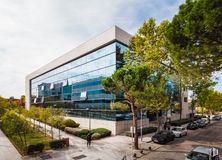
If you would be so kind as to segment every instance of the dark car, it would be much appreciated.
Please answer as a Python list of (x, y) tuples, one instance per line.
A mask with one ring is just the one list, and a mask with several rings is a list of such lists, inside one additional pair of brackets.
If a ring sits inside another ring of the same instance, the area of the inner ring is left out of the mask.
[(160, 131), (158, 132), (154, 135), (152, 136), (152, 140), (154, 143), (165, 144), (166, 143), (174, 140), (175, 136), (172, 131)]
[(212, 120), (216, 121), (221, 120), (221, 116), (219, 115), (217, 115), (213, 117)]
[(205, 128), (207, 126), (208, 122), (205, 120), (201, 120), (203, 119), (197, 121), (199, 129), (200, 128)]
[(192, 122), (187, 125), (187, 129), (191, 130), (195, 130), (199, 128), (199, 127), (198, 123), (194, 122)]

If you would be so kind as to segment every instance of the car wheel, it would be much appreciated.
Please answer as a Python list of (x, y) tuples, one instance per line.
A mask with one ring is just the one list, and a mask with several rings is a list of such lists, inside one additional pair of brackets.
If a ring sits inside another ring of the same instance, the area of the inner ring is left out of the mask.
[(182, 137), (181, 133), (179, 136), (180, 137)]

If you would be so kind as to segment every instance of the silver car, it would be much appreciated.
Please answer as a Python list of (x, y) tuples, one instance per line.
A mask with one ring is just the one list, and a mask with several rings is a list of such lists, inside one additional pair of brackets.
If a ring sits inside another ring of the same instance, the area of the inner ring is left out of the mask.
[(185, 160), (220, 160), (219, 156), (218, 149), (211, 147), (198, 147), (194, 148), (188, 155), (187, 154)]
[(174, 127), (172, 130), (173, 134), (174, 132), (175, 137), (180, 137), (188, 135), (187, 134), (187, 129), (184, 127)]

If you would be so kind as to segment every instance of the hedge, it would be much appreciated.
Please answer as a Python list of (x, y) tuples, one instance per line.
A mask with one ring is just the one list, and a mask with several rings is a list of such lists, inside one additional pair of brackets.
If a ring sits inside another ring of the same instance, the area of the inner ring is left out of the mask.
[(69, 127), (78, 128), (80, 124), (75, 122), (74, 120), (70, 119), (65, 119), (62, 123), (65, 127)]
[(66, 127), (65, 128), (65, 132), (78, 136), (76, 135), (79, 135), (79, 131), (82, 129), (78, 128)]
[(52, 149), (56, 149), (63, 148), (64, 147), (64, 143), (65, 143), (63, 139), (61, 140), (54, 140), (49, 142), (49, 144)]
[[(98, 139), (109, 136), (111, 135), (111, 131), (107, 129), (103, 128), (96, 128), (98, 129), (94, 129), (90, 131), (92, 134), (92, 139)], [(87, 129), (80, 129), (76, 128), (66, 127), (65, 130), (65, 132), (72, 134), (81, 138), (86, 139), (87, 135), (89, 132), (89, 130)]]
[(100, 138), (106, 137), (111, 135), (111, 131), (105, 128), (99, 128), (91, 130), (92, 135), (93, 134), (96, 133), (98, 133), (102, 136)]
[(27, 149), (27, 154), (29, 154), (29, 155), (34, 153), (35, 152), (42, 152), (44, 148), (44, 144), (42, 143), (36, 143), (38, 144), (33, 144), (28, 146)]
[[(146, 134), (152, 133), (157, 131), (157, 127), (146, 127), (142, 129), (142, 133), (143, 135)], [(131, 137), (132, 135), (130, 131), (126, 131), (125, 134), (127, 136)], [(140, 128), (138, 129), (137, 130), (138, 135), (142, 134), (141, 133), (141, 129)]]

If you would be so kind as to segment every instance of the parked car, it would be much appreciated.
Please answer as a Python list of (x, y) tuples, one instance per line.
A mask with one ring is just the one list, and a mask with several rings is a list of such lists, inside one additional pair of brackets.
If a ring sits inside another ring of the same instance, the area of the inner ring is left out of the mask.
[(218, 149), (209, 147), (198, 147), (194, 148), (186, 157), (185, 160), (220, 160), (219, 156)]
[(221, 120), (221, 116), (220, 115), (216, 115), (211, 119), (215, 121)]
[(184, 127), (174, 127), (172, 130), (172, 131), (175, 136), (176, 137), (180, 137), (188, 135), (187, 134), (187, 129)]
[(208, 118), (201, 118), (201, 120), (205, 122), (207, 124), (211, 123), (210, 122), (210, 119)]
[(200, 119), (196, 121), (195, 121), (198, 125), (199, 128), (203, 128), (207, 126), (209, 122), (209, 121), (204, 119)]
[(187, 125), (187, 129), (194, 130), (198, 129), (199, 127), (198, 123), (196, 122), (192, 122)]
[(154, 143), (165, 144), (166, 143), (174, 140), (175, 136), (172, 131), (168, 131), (162, 130), (164, 131), (160, 131), (156, 133), (156, 134), (152, 136), (152, 140)]

